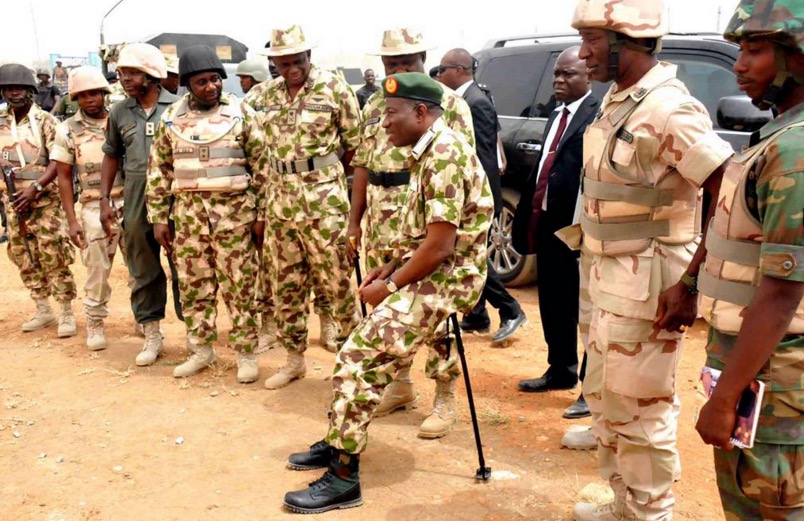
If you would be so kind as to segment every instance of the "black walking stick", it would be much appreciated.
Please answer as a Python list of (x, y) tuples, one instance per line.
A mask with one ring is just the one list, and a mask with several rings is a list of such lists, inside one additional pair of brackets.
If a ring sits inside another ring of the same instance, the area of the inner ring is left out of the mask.
[[(491, 468), (486, 466), (482, 448), (481, 436), (474, 403), (472, 391), (461, 333), (457, 317), (457, 314), (453, 313), (448, 319), (447, 330), (447, 335), (449, 335), (449, 322), (452, 322), (455, 333), (457, 349), (463, 369), (463, 373), (475, 438), (478, 456), (479, 468), (477, 469), (475, 477), (477, 480), (488, 481), (491, 476)], [(449, 343), (448, 345), (447, 359), (449, 357)]]
[[(354, 263), (355, 271), (358, 287), (362, 286), (362, 276), (360, 266), (360, 257), (356, 245), (356, 238), (351, 235), (348, 239), (354, 253)], [(365, 302), (361, 298), (360, 303), (363, 318), (367, 317), (367, 310)]]

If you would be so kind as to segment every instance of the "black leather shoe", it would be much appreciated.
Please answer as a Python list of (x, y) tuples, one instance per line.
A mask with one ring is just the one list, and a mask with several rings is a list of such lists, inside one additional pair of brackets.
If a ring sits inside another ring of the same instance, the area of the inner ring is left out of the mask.
[(332, 449), (332, 454), (327, 472), (319, 479), (311, 483), (307, 489), (285, 493), (284, 502), (285, 507), (292, 512), (305, 514), (322, 513), (330, 510), (356, 507), (362, 505), (362, 497), (359, 479), (359, 456)]
[(520, 391), (527, 392), (544, 392), (554, 390), (567, 390), (574, 389), (577, 384), (577, 378), (574, 380), (561, 380), (551, 376), (547, 373), (543, 376), (538, 378), (520, 381), (518, 385)]
[(585, 418), (591, 416), (590, 410), (582, 393), (577, 400), (570, 406), (565, 410), (563, 414), (563, 418), (568, 419), (578, 419)]
[(528, 321), (524, 312), (521, 311), (515, 318), (503, 321), (499, 329), (492, 338), (492, 342), (495, 343), (503, 342), (515, 334), (520, 327)]
[(490, 322), (477, 322), (469, 320), (465, 318), (459, 322), (459, 326), (461, 331), (468, 332), (473, 332), (483, 334), (490, 332)]
[(333, 448), (323, 440), (310, 446), (310, 450), (306, 452), (294, 453), (288, 458), (287, 467), (293, 470), (313, 470), (328, 467), (332, 454)]

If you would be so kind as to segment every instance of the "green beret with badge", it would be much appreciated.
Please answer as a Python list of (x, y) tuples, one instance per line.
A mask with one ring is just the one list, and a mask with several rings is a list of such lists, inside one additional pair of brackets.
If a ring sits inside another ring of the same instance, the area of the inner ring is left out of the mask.
[(440, 106), (443, 95), (443, 90), (440, 84), (425, 74), (416, 72), (402, 73), (389, 76), (383, 82), (383, 88), (386, 98), (402, 98), (415, 100)]

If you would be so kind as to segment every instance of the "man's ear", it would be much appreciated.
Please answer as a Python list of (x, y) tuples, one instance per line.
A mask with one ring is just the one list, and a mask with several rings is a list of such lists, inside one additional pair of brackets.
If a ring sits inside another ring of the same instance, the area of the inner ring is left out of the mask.
[(429, 111), (426, 105), (422, 103), (417, 103), (414, 108), (414, 112), (416, 113), (417, 121), (421, 123), (427, 115)]

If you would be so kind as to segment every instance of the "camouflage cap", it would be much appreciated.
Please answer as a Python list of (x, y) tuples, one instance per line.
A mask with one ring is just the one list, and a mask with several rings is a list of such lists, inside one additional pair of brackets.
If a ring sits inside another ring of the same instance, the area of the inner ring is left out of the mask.
[(804, 0), (741, 0), (734, 13), (724, 33), (724, 38), (736, 42), (743, 38), (756, 38), (772, 40), (786, 46), (796, 48), (804, 53)]
[(68, 89), (70, 100), (75, 100), (76, 95), (80, 92), (96, 90), (100, 90), (111, 94), (111, 89), (102, 71), (92, 66), (81, 66), (74, 69), (69, 73), (68, 82)]
[(117, 62), (117, 68), (125, 67), (137, 69), (155, 78), (162, 79), (167, 78), (167, 66), (164, 56), (160, 50), (154, 46), (146, 43), (141, 43), (137, 42), (126, 45), (120, 52)]
[(387, 98), (404, 98), (434, 104), (440, 106), (443, 95), (443, 90), (440, 84), (431, 78), (426, 74), (415, 72), (401, 73), (389, 76), (383, 82), (383, 89), (384, 93)]
[(301, 27), (297, 25), (293, 25), (286, 29), (273, 29), (271, 35), (270, 46), (260, 51), (260, 54), (268, 56), (283, 56), (297, 54), (314, 48), (316, 44), (306, 40), (304, 33)]
[(368, 54), (383, 56), (395, 56), (415, 54), (432, 50), (434, 47), (425, 44), (421, 33), (409, 28), (398, 28), (384, 31), (381, 47), (379, 52)]
[(664, 16), (664, 6), (662, 0), (578, 0), (571, 26), (576, 29), (601, 29), (620, 33), (632, 38), (659, 38), (667, 34), (667, 22)]
[(167, 72), (178, 75), (179, 73), (179, 59), (176, 55), (170, 54), (164, 54), (166, 64), (166, 68)]

